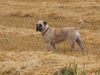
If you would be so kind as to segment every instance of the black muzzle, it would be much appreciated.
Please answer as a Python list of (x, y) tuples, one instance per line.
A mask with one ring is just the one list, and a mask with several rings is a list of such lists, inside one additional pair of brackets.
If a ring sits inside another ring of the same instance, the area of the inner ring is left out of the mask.
[(41, 32), (43, 28), (38, 26), (36, 27), (36, 31), (40, 31)]

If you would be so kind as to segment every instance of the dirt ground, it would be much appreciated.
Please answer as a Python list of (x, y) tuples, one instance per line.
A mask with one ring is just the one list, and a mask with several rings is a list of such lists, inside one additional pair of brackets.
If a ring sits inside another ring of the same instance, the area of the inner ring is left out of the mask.
[[(87, 72), (87, 75), (95, 75), (95, 71), (100, 71), (100, 1), (98, 0), (0, 0), (0, 75), (53, 75), (54, 72), (63, 67), (72, 63), (74, 63), (78, 65), (78, 75), (80, 75), (80, 72), (84, 71)], [(57, 49), (55, 52), (54, 50), (46, 51), (44, 49), (45, 43), (40, 33), (35, 31), (35, 23), (39, 20), (45, 20), (47, 21), (49, 25), (56, 27), (69, 27), (73, 26), (76, 27), (81, 26), (78, 21), (82, 20), (84, 21), (83, 28), (78, 31), (81, 33), (81, 38), (85, 48), (82, 52), (76, 43), (76, 46), (77, 50), (75, 51), (71, 51), (69, 45), (69, 41), (62, 42), (57, 45)]]

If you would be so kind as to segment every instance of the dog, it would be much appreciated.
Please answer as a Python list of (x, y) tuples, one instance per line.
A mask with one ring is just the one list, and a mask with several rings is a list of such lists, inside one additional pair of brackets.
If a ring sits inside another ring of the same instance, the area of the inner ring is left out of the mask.
[(39, 21), (36, 23), (36, 31), (37, 31), (41, 32), (43, 37), (44, 37), (46, 44), (46, 48), (47, 50), (52, 48), (53, 49), (57, 50), (56, 49), (56, 45), (55, 47), (56, 44), (66, 40), (69, 40), (70, 42), (70, 48), (73, 50), (75, 50), (75, 41), (81, 49), (82, 51), (84, 48), (80, 38), (80, 32), (79, 34), (78, 29), (81, 27), (70, 27), (58, 28), (50, 27), (46, 21), (41, 21), (43, 20)]

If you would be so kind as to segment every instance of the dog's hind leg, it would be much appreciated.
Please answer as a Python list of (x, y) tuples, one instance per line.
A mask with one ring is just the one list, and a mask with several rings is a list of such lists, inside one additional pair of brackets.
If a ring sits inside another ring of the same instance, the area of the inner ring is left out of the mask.
[(83, 51), (84, 47), (80, 39), (80, 38), (79, 36), (76, 40), (77, 43), (79, 47), (80, 47)]
[(70, 41), (70, 46), (72, 50), (75, 50), (75, 41)]

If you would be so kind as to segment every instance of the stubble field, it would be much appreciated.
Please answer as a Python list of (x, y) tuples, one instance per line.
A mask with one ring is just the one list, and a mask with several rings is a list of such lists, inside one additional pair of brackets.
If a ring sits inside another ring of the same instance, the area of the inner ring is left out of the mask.
[[(96, 75), (100, 75), (100, 2), (99, 0), (0, 0), (0, 75), (52, 75), (58, 70), (70, 64), (77, 64), (78, 75), (83, 75), (80, 73), (84, 71), (89, 75), (95, 75), (98, 70), (99, 73)], [(48, 51), (45, 51), (44, 48), (45, 43), (40, 33), (35, 31), (35, 23), (39, 20), (46, 20), (50, 26), (57, 27), (69, 27), (73, 26), (76, 27), (81, 26), (78, 21), (82, 20), (84, 21), (83, 28), (78, 31), (81, 33), (81, 38), (85, 48), (82, 52), (76, 43), (76, 45), (77, 51), (71, 51), (69, 45), (69, 41), (62, 42), (57, 45), (57, 51), (52, 50)]]

